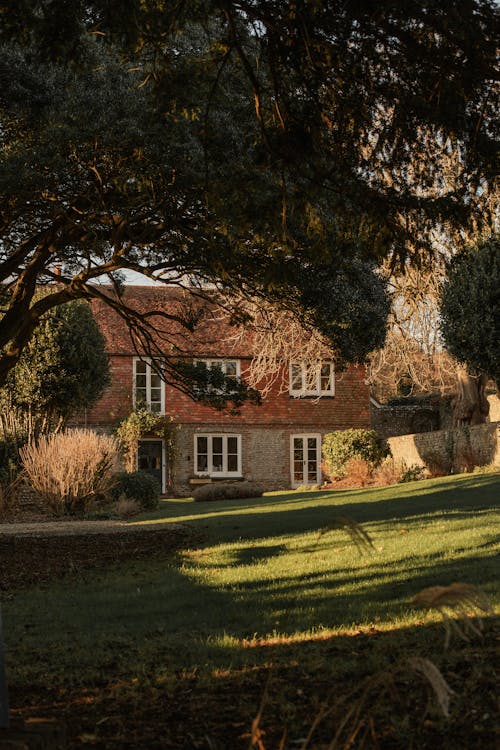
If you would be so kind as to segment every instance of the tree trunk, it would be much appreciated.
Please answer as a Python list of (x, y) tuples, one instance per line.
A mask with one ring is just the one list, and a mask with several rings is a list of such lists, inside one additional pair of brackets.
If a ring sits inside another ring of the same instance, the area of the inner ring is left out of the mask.
[(489, 411), (489, 404), (485, 394), (485, 390), (488, 379), (486, 375), (471, 375), (464, 366), (458, 372), (457, 394), (452, 402), (453, 414), (453, 423), (454, 427), (469, 425), (481, 424), (486, 422)]

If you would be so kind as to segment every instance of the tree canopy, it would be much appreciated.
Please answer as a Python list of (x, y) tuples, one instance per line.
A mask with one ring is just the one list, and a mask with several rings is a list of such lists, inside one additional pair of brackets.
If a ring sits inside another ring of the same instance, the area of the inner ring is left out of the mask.
[(30, 415), (32, 431), (38, 432), (44, 429), (61, 427), (69, 418), (85, 408), (90, 408), (98, 401), (109, 382), (109, 368), (103, 336), (88, 304), (84, 301), (72, 301), (66, 304), (49, 310), (41, 319), (30, 341), (23, 351), (15, 367), (9, 374), (6, 387), (3, 391), (3, 399), (8, 401), (10, 407)]
[[(0, 325), (0, 383), (20, 356), (42, 316), (49, 308), (76, 298), (101, 297), (139, 328), (143, 321), (120, 301), (120, 271), (131, 270), (206, 294), (208, 289), (278, 304), (331, 339), (336, 357), (357, 361), (366, 356), (366, 329), (359, 340), (362, 316), (359, 268), (380, 321), (388, 309), (375, 263), (389, 254), (395, 261), (416, 258), (445, 241), (458, 242), (493, 223), (494, 196), (496, 42), (498, 35), (498, 11), (490, 0), (455, 0), (444, 7), (433, 0), (396, 4), (388, 0), (339, 3), (209, 0), (166, 2), (143, 0), (80, 0), (73, 3), (26, 0), (22, 3), (0, 2), (0, 129), (0, 277), (6, 293)], [(36, 286), (53, 280), (57, 271), (59, 284), (54, 293), (34, 301)], [(339, 319), (333, 298), (340, 286), (350, 312)], [(379, 345), (381, 327), (371, 328)]]
[(492, 378), (500, 389), (500, 238), (496, 235), (477, 246), (471, 246), (450, 261), (447, 280), (443, 288), (440, 310), (441, 314), (441, 328), (446, 347), (457, 360), (465, 364), (472, 372)]

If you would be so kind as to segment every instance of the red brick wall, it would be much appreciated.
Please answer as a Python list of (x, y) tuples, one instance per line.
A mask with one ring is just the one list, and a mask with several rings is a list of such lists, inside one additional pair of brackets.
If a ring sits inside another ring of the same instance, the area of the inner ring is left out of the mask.
[(133, 357), (112, 355), (110, 358), (111, 384), (106, 390), (103, 396), (93, 409), (87, 413), (87, 422), (89, 426), (104, 426), (115, 425), (129, 414), (133, 408), (132, 386), (133, 380)]
[[(241, 425), (287, 425), (300, 424), (304, 426), (326, 427), (330, 430), (352, 427), (370, 427), (369, 389), (364, 381), (365, 373), (364, 368), (357, 366), (335, 376), (335, 396), (317, 398), (293, 398), (287, 393), (280, 393), (277, 385), (260, 406), (247, 404), (242, 407), (239, 415), (231, 415), (197, 403), (171, 386), (166, 385), (166, 413), (180, 424), (218, 424), (222, 426)], [(87, 415), (88, 424), (98, 426), (114, 425), (129, 414), (133, 407), (132, 396), (133, 356), (110, 356), (112, 383), (100, 401)]]

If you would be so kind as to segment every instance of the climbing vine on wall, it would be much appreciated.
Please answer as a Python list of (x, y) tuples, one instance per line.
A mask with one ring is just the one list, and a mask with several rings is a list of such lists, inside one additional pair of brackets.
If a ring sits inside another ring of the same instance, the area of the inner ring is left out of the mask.
[(166, 476), (167, 492), (173, 488), (173, 469), (175, 461), (176, 446), (175, 435), (177, 427), (173, 422), (172, 418), (153, 413), (142, 407), (130, 413), (117, 427), (116, 436), (123, 454), (125, 472), (132, 472), (137, 469), (138, 449), (139, 441), (144, 434), (157, 436), (164, 441), (166, 457)]

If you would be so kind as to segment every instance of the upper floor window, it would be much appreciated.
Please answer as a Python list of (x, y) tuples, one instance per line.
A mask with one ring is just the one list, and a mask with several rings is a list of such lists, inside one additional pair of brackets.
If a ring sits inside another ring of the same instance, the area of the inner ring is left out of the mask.
[[(203, 363), (209, 371), (214, 371), (218, 370), (223, 375), (230, 380), (238, 381), (240, 377), (240, 360), (220, 359), (197, 359), (194, 363)], [(209, 390), (216, 393), (222, 393), (227, 389), (213, 385), (209, 385)], [(231, 386), (229, 384), (227, 390), (230, 394), (231, 391)]]
[(227, 377), (237, 379), (240, 377), (240, 360), (222, 359), (199, 359), (195, 362), (202, 362), (209, 370), (218, 368)]
[(164, 382), (156, 370), (151, 365), (151, 360), (134, 358), (134, 404), (135, 408), (145, 408), (149, 411), (164, 414), (165, 412), (165, 395)]
[(290, 363), (290, 382), (289, 391), (292, 396), (334, 396), (334, 369), (333, 362), (322, 361), (313, 364), (305, 363)]

